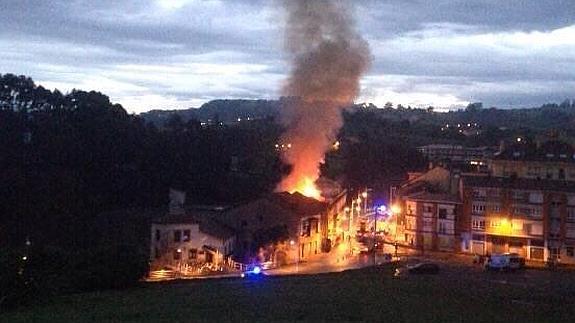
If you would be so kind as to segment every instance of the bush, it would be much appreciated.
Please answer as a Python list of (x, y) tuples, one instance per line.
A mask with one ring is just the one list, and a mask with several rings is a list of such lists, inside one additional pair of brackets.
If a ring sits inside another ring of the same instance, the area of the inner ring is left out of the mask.
[(71, 279), (75, 288), (82, 291), (91, 290), (110, 289), (123, 288), (135, 285), (146, 273), (148, 269), (147, 255), (139, 251), (137, 247), (124, 245), (107, 246), (99, 247), (91, 251), (87, 251), (83, 254), (78, 256), (78, 261), (74, 267)]

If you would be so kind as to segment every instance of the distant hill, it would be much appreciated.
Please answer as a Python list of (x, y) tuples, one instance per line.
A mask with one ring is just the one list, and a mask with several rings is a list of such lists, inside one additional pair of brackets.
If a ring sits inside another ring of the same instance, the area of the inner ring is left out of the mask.
[(204, 104), (199, 108), (194, 108), (182, 110), (154, 110), (140, 114), (146, 121), (154, 123), (158, 126), (162, 126), (171, 116), (177, 115), (181, 117), (184, 122), (193, 119), (203, 122), (214, 123), (220, 122), (227, 123), (237, 122), (238, 118), (245, 120), (249, 120), (261, 119), (270, 117), (274, 118), (278, 116), (282, 100), (250, 100), (240, 99), (238, 100), (214, 100)]
[[(407, 122), (414, 124), (440, 127), (472, 124), (484, 129), (487, 127), (503, 129), (530, 129), (536, 132), (554, 130), (569, 136), (575, 136), (575, 100), (566, 100), (559, 104), (551, 103), (536, 108), (514, 109), (483, 108), (480, 103), (471, 104), (467, 109), (443, 113), (434, 111), (432, 107), (423, 109), (399, 106), (395, 107), (390, 102), (380, 109), (372, 104), (355, 105), (347, 111), (361, 111), (368, 112), (379, 118), (395, 122)], [(0, 110), (8, 110), (26, 112), (75, 109), (80, 96), (89, 94), (102, 101), (104, 106), (113, 105), (117, 111), (126, 113), (119, 104), (112, 104), (106, 95), (93, 91), (87, 92), (75, 90), (67, 94), (56, 91), (50, 91), (35, 83), (28, 77), (9, 74), (0, 75)], [(179, 116), (184, 122), (193, 119), (210, 124), (222, 122), (226, 124), (235, 123), (239, 120), (273, 118), (277, 120), (281, 108), (290, 98), (282, 98), (278, 100), (213, 100), (197, 108), (181, 110), (154, 110), (138, 115), (145, 120), (161, 127), (173, 116)]]

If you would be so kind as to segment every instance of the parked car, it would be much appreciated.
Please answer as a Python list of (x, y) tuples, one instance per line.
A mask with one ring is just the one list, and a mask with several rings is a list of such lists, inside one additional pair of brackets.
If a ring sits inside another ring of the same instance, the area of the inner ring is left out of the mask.
[(494, 254), (488, 257), (485, 263), (485, 268), (489, 270), (515, 270), (524, 268), (525, 264), (525, 259), (517, 254), (515, 253), (506, 253), (502, 254)]

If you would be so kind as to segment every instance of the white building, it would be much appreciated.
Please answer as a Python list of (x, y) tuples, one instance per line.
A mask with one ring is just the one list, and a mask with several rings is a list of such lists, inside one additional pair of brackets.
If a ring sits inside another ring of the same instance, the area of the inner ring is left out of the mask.
[(213, 269), (222, 266), (227, 256), (231, 255), (235, 241), (235, 235), (234, 231), (205, 217), (198, 221), (199, 217), (189, 214), (169, 214), (154, 221), (151, 228), (151, 270), (169, 269), (179, 271), (186, 271), (198, 269), (207, 264)]

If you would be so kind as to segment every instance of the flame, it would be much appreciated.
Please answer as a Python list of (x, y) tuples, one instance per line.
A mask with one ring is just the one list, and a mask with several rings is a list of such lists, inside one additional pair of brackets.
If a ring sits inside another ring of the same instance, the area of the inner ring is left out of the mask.
[(308, 197), (313, 198), (317, 200), (321, 200), (322, 199), (321, 195), (321, 191), (318, 189), (313, 180), (309, 177), (304, 177), (299, 180), (295, 187), (296, 188), (289, 192), (291, 193), (298, 192)]

